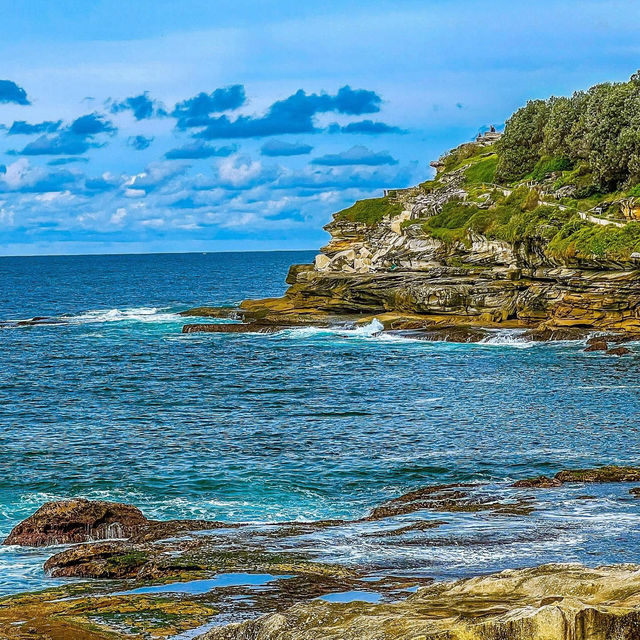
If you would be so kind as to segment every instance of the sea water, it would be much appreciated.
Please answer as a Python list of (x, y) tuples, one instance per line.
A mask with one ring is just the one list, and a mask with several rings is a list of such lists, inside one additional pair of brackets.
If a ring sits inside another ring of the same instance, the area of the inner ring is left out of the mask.
[[(517, 332), (498, 332), (481, 344), (436, 343), (381, 334), (378, 322), (356, 329), (300, 328), (272, 334), (182, 334), (181, 311), (197, 305), (233, 305), (246, 298), (282, 295), (289, 264), (311, 262), (312, 252), (0, 258), (0, 322), (48, 316), (50, 324), (0, 327), (0, 537), (46, 501), (76, 496), (133, 503), (153, 518), (203, 518), (257, 523), (326, 518), (359, 518), (384, 500), (433, 483), (478, 482), (497, 496), (511, 496), (513, 480), (570, 467), (640, 463), (639, 421), (640, 357), (614, 358), (584, 351), (582, 342), (526, 343)], [(373, 543), (368, 530), (390, 525), (364, 523), (311, 534), (305, 542), (331, 560), (438, 577), (456, 576), (562, 560), (599, 564), (640, 560), (640, 501), (629, 494), (629, 484), (527, 491), (537, 499), (532, 515), (434, 514), (448, 523), (408, 541), (389, 538)], [(54, 550), (0, 547), (0, 595), (57, 584), (42, 573), (42, 563)]]

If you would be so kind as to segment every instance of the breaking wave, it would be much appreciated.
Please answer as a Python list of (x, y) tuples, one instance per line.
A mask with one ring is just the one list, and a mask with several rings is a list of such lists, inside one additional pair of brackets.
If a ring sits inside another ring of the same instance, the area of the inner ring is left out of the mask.
[(65, 318), (68, 322), (77, 323), (94, 323), (117, 322), (184, 322), (184, 318), (177, 313), (171, 311), (167, 308), (144, 307), (119, 309), (117, 308), (106, 310), (94, 310), (85, 312), (85, 313)]

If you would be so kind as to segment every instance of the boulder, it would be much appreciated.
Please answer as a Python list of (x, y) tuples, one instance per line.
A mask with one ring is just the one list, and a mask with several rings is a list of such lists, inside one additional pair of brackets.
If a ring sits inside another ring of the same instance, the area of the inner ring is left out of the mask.
[(36, 547), (84, 542), (104, 539), (127, 538), (139, 532), (149, 521), (138, 508), (128, 504), (100, 501), (90, 501), (86, 499), (72, 499), (46, 503), (31, 516), (16, 526), (3, 543), (7, 545), (19, 545)]

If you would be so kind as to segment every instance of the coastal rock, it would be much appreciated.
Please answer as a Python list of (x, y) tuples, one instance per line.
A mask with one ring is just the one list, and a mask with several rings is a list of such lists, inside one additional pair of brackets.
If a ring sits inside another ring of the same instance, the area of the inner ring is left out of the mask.
[(104, 542), (100, 543), (78, 545), (53, 556), (46, 561), (44, 567), (45, 572), (52, 577), (101, 578), (127, 578), (136, 577), (141, 567), (149, 561), (150, 553), (144, 547), (123, 542)]
[(140, 543), (160, 540), (190, 532), (210, 530), (221, 528), (235, 528), (241, 525), (204, 520), (180, 520), (158, 521), (147, 519), (137, 507), (127, 504), (78, 498), (76, 499), (45, 503), (32, 515), (17, 525), (3, 543), (4, 545), (44, 546), (79, 543), (110, 539), (128, 539), (132, 542)]
[(519, 480), (512, 485), (517, 488), (547, 488), (560, 486), (566, 483), (598, 483), (621, 482), (635, 482), (640, 481), (640, 467), (608, 465), (603, 467), (588, 469), (573, 469), (563, 470), (555, 474), (552, 478), (543, 475), (538, 477)]
[(608, 345), (607, 341), (603, 339), (598, 339), (600, 340), (595, 340), (590, 343), (584, 350), (585, 352), (604, 351), (608, 351)]
[(623, 356), (632, 353), (632, 351), (631, 350), (627, 348), (622, 346), (618, 346), (618, 347), (608, 349), (606, 353), (609, 355)]
[(592, 569), (574, 565), (544, 565), (533, 569), (512, 570), (488, 576), (426, 586), (404, 600), (386, 604), (369, 604), (362, 602), (330, 603), (317, 600), (296, 605), (286, 611), (261, 617), (256, 620), (215, 629), (204, 635), (205, 640), (386, 640), (574, 640), (634, 640), (640, 637), (640, 566), (622, 565)]
[(479, 492), (479, 486), (471, 484), (450, 484), (446, 485), (434, 485), (414, 490), (391, 500), (373, 509), (364, 521), (376, 521), (426, 510), (441, 512), (475, 512), (486, 511), (508, 515), (527, 515), (534, 511), (530, 501), (518, 500), (507, 502), (492, 495)]
[(274, 325), (267, 325), (247, 324), (243, 323), (237, 324), (225, 323), (223, 324), (188, 324), (183, 326), (182, 332), (185, 333), (273, 333), (289, 327)]
[(119, 503), (78, 499), (46, 503), (31, 516), (16, 526), (4, 542), (5, 545), (44, 546), (74, 543), (113, 538), (127, 538), (136, 533), (149, 522), (139, 509), (130, 505)]

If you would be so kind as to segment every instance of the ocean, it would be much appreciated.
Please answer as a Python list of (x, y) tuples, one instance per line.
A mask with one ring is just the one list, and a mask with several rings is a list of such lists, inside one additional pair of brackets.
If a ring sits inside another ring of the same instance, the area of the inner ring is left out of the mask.
[[(433, 343), (377, 333), (375, 325), (354, 330), (302, 328), (271, 334), (182, 334), (181, 311), (197, 305), (233, 305), (246, 298), (282, 295), (289, 264), (312, 261), (313, 252), (269, 252), (0, 258), (0, 537), (46, 501), (77, 496), (134, 503), (152, 518), (202, 518), (259, 523), (327, 518), (356, 518), (388, 499), (425, 485), (458, 482), (483, 483), (499, 500), (514, 495), (513, 480), (573, 467), (640, 463), (640, 357), (615, 358), (584, 352), (583, 342), (527, 343), (516, 332), (500, 331), (481, 344)], [(419, 536), (415, 542), (372, 542), (365, 525), (325, 530), (306, 537), (304, 545), (328, 559), (444, 578), (557, 561), (578, 561), (591, 565), (640, 560), (640, 500), (630, 495), (628, 483), (524, 491), (535, 499), (533, 514), (459, 513), (431, 514), (447, 524)], [(53, 550), (0, 547), (0, 595), (45, 587), (58, 582), (43, 575), (42, 564)], [(38, 316), (55, 319), (49, 325), (17, 326), (11, 322)]]

